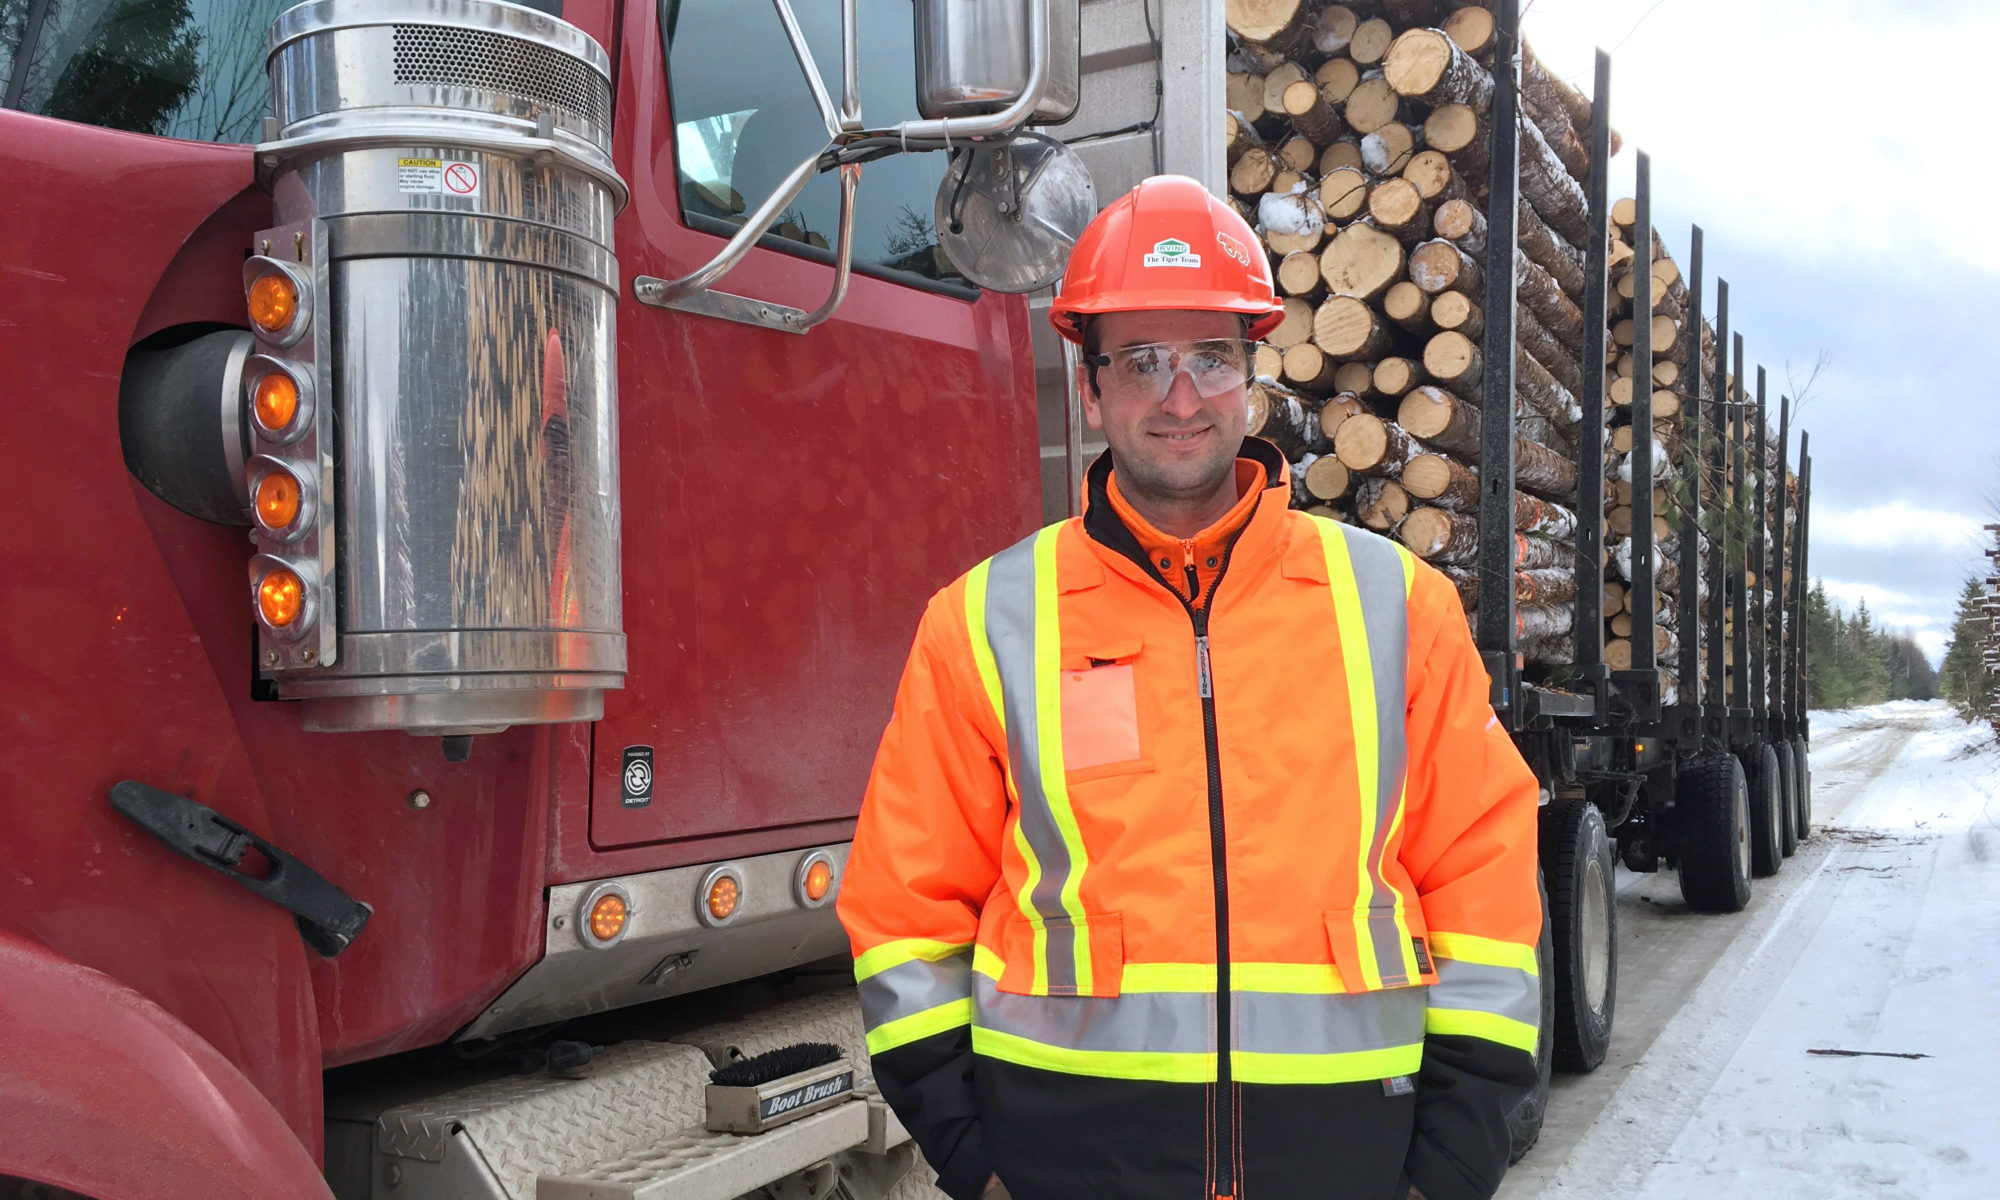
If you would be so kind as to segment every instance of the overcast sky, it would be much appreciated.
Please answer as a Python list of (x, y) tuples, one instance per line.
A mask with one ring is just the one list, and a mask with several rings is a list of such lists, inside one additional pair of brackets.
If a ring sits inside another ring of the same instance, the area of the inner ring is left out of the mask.
[[(1942, 651), (1963, 578), (1984, 565), (1979, 540), (2000, 496), (2000, 337), (2000, 152), (1993, 147), (2000, 1), (1970, 0), (1523, 0), (1525, 34), (1547, 66), (1590, 90), (1594, 47), (1613, 51), (1613, 120), (1627, 146), (1613, 163), (1613, 196), (1631, 195), (1636, 146), (1651, 154), (1655, 223), (1677, 261), (1686, 266), (1689, 225), (1704, 227), (1706, 274), (1731, 284), (1732, 328), (1746, 335), (1746, 362), (1766, 367), (1775, 425), (1777, 393), (1803, 386), (1822, 350), (1831, 358), (1803, 406), (1815, 465), (1811, 570), (1849, 612), (1863, 598), (1882, 623), (1909, 629), (1935, 659)], [(1703, 306), (1713, 316), (1713, 282)]]

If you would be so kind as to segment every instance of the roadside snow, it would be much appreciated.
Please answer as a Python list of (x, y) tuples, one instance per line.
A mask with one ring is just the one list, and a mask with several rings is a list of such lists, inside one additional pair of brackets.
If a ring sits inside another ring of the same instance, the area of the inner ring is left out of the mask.
[[(1991, 1200), (2000, 1189), (2000, 1106), (1993, 1102), (2000, 1073), (2000, 1025), (1991, 1014), (2000, 985), (2000, 753), (1991, 732), (1965, 725), (1943, 704), (1903, 702), (1846, 713), (1812, 713), (1815, 735), (1834, 744), (1813, 753), (1818, 796), (1841, 791), (1839, 760), (1890, 735), (1909, 738), (1880, 774), (1854, 794), (1834, 824), (1815, 835), (1833, 847), (1770, 921), (1747, 927), (1622, 1083), (1542, 1196), (1549, 1197), (1866, 1197), (1870, 1200)], [(1857, 1057), (1820, 1055), (1818, 1050), (1861, 1052)]]

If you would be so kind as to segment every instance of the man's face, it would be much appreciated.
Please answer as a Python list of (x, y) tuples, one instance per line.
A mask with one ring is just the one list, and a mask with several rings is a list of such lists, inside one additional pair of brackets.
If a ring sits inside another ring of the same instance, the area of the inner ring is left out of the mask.
[[(1133, 498), (1185, 503), (1203, 501), (1233, 480), (1234, 464), (1247, 427), (1247, 386), (1238, 386), (1223, 394), (1204, 397), (1187, 371), (1176, 372), (1164, 398), (1116, 386), (1110, 368), (1098, 370), (1099, 389), (1083, 388), (1083, 411), (1091, 428), (1103, 431), (1113, 455), (1122, 491)], [(1094, 319), (1098, 353), (1115, 357), (1120, 349), (1155, 343), (1242, 339), (1241, 319), (1229, 313), (1192, 311), (1114, 312)]]

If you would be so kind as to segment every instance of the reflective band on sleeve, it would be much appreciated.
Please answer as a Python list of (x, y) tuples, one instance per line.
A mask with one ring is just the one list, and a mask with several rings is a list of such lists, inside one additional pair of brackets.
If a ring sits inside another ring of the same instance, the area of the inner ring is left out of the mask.
[(913, 960), (938, 961), (971, 951), (973, 944), (962, 942), (955, 943), (923, 938), (906, 938), (884, 943), (868, 950), (855, 959), (854, 974), (858, 983), (884, 970)]
[(1510, 967), (1484, 965), (1446, 959), (1438, 963), (1439, 980), (1429, 990), (1429, 1004), (1432, 1009), (1477, 1010), (1533, 1026), (1540, 1022), (1540, 982), (1536, 975)]
[(1404, 909), (1404, 899), (1383, 874), (1383, 860), (1401, 824), (1407, 764), (1406, 689), (1408, 650), (1407, 594), (1414, 577), (1414, 561), (1404, 549), (1383, 538), (1327, 520), (1314, 518), (1322, 543), (1345, 672), (1352, 724), (1361, 819), (1357, 867), (1359, 886), (1354, 912), (1354, 931), (1365, 988), (1401, 988), (1418, 981), (1419, 974)]
[(1521, 1050), (1531, 1055), (1535, 1053), (1539, 1031), (1537, 1023), (1522, 1022), (1483, 1011), (1430, 1008), (1425, 1017), (1425, 1031), (1427, 1035), (1470, 1036)]
[(972, 960), (969, 951), (938, 961), (913, 960), (878, 972), (859, 982), (859, 996), (865, 1025), (870, 1028), (885, 1025), (971, 996)]
[(965, 593), (965, 611), (972, 654), (983, 689), (1004, 732), (1006, 722), (1000, 682), (986, 628), (986, 610), (991, 560), (986, 560), (974, 567), (968, 575)]
[(1538, 977), (1536, 947), (1476, 935), (1431, 929), (1428, 935), (1433, 950), (1439, 958), (1493, 966), (1512, 967)]
[(910, 1043), (969, 1024), (972, 1018), (972, 1001), (967, 998), (892, 1021), (867, 1030), (866, 1044), (870, 1054), (880, 1054)]
[(1060, 995), (1088, 994), (1093, 985), (1088, 931), (1079, 893), (1088, 858), (1068, 800), (1064, 763), (1059, 679), (1061, 651), (1056, 562), (1060, 523), (994, 556), (986, 580), (984, 627), (999, 682), (1008, 748), (1008, 773), (1018, 800), (1015, 840), (1027, 864), (1027, 877), (1018, 897), (1022, 911), (1034, 927), (1034, 991)]

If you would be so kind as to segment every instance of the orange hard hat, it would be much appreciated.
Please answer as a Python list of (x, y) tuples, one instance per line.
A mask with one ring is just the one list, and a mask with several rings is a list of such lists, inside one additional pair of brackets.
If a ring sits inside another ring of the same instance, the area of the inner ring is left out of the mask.
[(1190, 177), (1163, 175), (1148, 178), (1099, 213), (1076, 241), (1049, 318), (1060, 335), (1081, 343), (1084, 318), (1109, 312), (1159, 310), (1198, 310), (1237, 313), (1247, 320), (1249, 337), (1260, 338), (1280, 324), (1284, 312), (1276, 299), (1268, 259), (1246, 220)]

